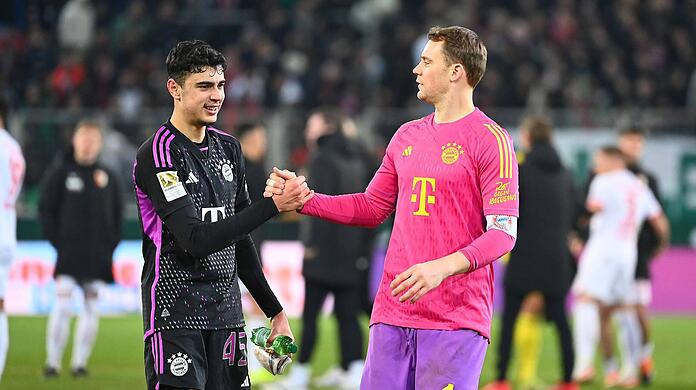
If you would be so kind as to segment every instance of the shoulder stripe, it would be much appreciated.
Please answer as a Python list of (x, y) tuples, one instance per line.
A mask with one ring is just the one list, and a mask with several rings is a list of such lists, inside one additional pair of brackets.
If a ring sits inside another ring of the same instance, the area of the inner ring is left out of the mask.
[(496, 124), (493, 125), (497, 128), (503, 137), (506, 143), (508, 152), (507, 155), (508, 159), (508, 163), (506, 167), (507, 173), (506, 178), (512, 178), (514, 170), (513, 165), (513, 161), (515, 161), (514, 156), (514, 148), (512, 144), (512, 140), (510, 136), (503, 128)]
[(160, 167), (167, 167), (166, 163), (165, 146), (168, 140), (174, 136), (168, 129), (165, 129), (165, 130), (160, 137), (158, 141), (158, 148)]
[(170, 145), (171, 143), (175, 137), (175, 134), (171, 134), (167, 139), (164, 148), (164, 152), (166, 159), (166, 166), (168, 167), (172, 167)]
[(497, 141), (499, 150), (500, 168), (499, 178), (512, 178), (514, 170), (513, 167), (513, 160), (512, 154), (514, 151), (509, 138), (501, 127), (496, 124), (484, 124), (495, 137)]
[(155, 167), (159, 168), (160, 166), (160, 161), (158, 157), (159, 156), (158, 147), (160, 136), (165, 128), (165, 126), (161, 126), (156, 132), (152, 142), (152, 152), (155, 165)]
[(502, 143), (499, 134), (496, 132), (491, 124), (484, 124), (492, 134), (493, 134), (497, 141), (499, 150), (499, 166), (500, 172), (499, 174), (500, 178), (504, 178), (504, 156), (502, 147)]

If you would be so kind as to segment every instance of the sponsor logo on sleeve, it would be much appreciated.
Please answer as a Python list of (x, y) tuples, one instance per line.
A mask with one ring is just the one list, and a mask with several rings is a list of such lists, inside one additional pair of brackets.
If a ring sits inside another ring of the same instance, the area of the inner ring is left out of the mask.
[(493, 195), (489, 200), (489, 205), (493, 205), (517, 200), (517, 193), (511, 193), (509, 187), (510, 181), (498, 181), (496, 184), (496, 189)]
[(170, 202), (186, 195), (185, 189), (183, 185), (180, 181), (178, 175), (176, 171), (164, 171), (156, 174), (159, 183), (162, 190), (167, 201)]

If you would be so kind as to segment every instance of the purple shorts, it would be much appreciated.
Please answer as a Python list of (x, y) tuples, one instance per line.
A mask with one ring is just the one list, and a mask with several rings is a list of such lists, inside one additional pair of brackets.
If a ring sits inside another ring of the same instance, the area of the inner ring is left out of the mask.
[(375, 324), (370, 329), (369, 346), (360, 388), (362, 390), (381, 390), (385, 389), (404, 390), (473, 390), (477, 389), (488, 343), (487, 339), (473, 330), (434, 330), (407, 328), (383, 324)]

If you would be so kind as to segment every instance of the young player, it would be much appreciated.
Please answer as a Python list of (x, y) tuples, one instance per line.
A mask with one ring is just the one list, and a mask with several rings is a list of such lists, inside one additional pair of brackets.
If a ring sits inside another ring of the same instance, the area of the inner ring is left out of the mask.
[(11, 265), (14, 258), (16, 246), (16, 216), (15, 203), (21, 188), (25, 167), (25, 161), (18, 144), (4, 127), (7, 120), (7, 106), (4, 100), (0, 98), (0, 148), (3, 152), (0, 156), (0, 379), (1, 379), (5, 364), (7, 351), (9, 346), (9, 337), (8, 322), (4, 307), (4, 298)]
[[(318, 194), (301, 209), (302, 213), (345, 224), (376, 227), (394, 211), (396, 215), (381, 282), (372, 313), (368, 353), (360, 389), (477, 389), (489, 337), (493, 295), (493, 261), (511, 250), (515, 242), (518, 211), (518, 168), (511, 138), (506, 131), (473, 105), (473, 91), (485, 72), (487, 50), (476, 33), (463, 27), (432, 27), (418, 64), (413, 70), (418, 86), (418, 99), (435, 106), (435, 113), (401, 126), (390, 142), (379, 170), (363, 193), (333, 196)], [(283, 180), (292, 180), (294, 173), (275, 169), (266, 189), (267, 196), (280, 194)]]
[[(591, 183), (585, 207), (593, 214), (590, 223), (590, 236), (581, 258), (573, 289), (577, 297), (577, 307), (575, 311), (576, 357), (575, 375), (579, 382), (591, 378), (593, 373), (592, 364), (598, 335), (601, 339), (605, 366), (605, 386), (614, 386), (620, 384), (626, 387), (638, 386), (638, 372), (639, 356), (634, 353), (624, 357), (621, 373), (613, 353), (613, 337), (611, 333), (611, 315), (616, 311), (630, 310), (630, 305), (634, 303), (636, 286), (634, 278), (637, 255), (637, 240), (640, 227), (645, 219), (656, 229), (662, 248), (668, 243), (669, 224), (654, 196), (646, 185), (627, 169), (623, 154), (614, 146), (600, 148), (595, 157), (595, 170), (597, 174)], [(596, 315), (598, 307), (599, 320)]]
[(286, 315), (265, 279), (249, 232), (281, 211), (295, 210), (311, 197), (302, 177), (289, 183), (289, 192), (280, 198), (260, 200), (252, 204), (246, 189), (244, 164), (239, 141), (212, 126), (224, 101), (224, 70), (227, 63), (221, 53), (202, 41), (183, 41), (171, 50), (166, 60), (168, 75), (167, 88), (174, 101), (174, 109), (170, 120), (161, 126), (139, 149), (134, 168), (134, 181), (143, 235), (143, 254), (145, 261), (142, 279), (143, 309), (145, 332), (145, 364), (148, 389), (184, 388), (189, 389), (249, 389), (250, 385), (247, 369), (246, 338), (238, 278), (245, 284), (266, 315), (271, 318), (272, 340), (279, 335), (292, 336)]

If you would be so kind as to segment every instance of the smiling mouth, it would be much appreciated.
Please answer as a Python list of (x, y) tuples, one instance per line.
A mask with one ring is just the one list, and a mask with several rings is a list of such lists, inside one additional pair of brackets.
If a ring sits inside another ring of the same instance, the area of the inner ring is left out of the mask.
[(218, 112), (220, 108), (220, 106), (204, 106), (204, 109), (209, 112), (209, 113), (214, 114)]

